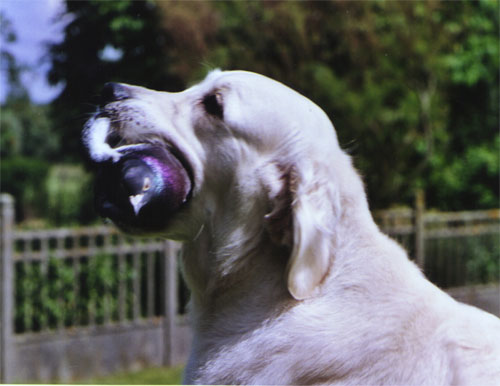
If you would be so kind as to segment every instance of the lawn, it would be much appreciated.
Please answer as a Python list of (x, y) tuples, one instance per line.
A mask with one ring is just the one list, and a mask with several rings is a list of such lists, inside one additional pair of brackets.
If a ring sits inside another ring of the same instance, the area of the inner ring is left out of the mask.
[(93, 378), (89, 380), (77, 381), (72, 384), (90, 384), (113, 385), (153, 385), (158, 384), (168, 385), (181, 384), (183, 366), (169, 368), (163, 367), (151, 368), (133, 372), (127, 372), (117, 373), (112, 375)]

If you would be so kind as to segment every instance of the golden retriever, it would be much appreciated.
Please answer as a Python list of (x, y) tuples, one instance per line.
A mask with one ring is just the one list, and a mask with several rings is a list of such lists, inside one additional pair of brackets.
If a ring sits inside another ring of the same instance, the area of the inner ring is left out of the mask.
[(362, 182), (349, 157), (339, 146), (334, 127), (324, 112), (308, 99), (280, 83), (254, 73), (239, 71), (226, 72), (215, 70), (200, 83), (180, 93), (159, 92), (123, 84), (106, 84), (100, 110), (86, 125), (83, 139), (98, 170), (96, 200), (101, 213), (129, 233), (159, 235), (184, 242), (183, 273), (191, 291), (191, 307), (194, 341), (185, 374), (185, 383), (210, 384), (231, 384), (460, 385), (500, 384), (500, 319), (454, 300), (427, 280), (398, 244), (381, 233), (371, 217)]

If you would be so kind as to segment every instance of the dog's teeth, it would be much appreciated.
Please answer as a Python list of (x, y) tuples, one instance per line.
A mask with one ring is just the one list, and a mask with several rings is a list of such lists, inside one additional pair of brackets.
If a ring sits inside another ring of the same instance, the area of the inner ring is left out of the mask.
[(85, 134), (85, 142), (89, 151), (90, 157), (96, 162), (102, 162), (111, 159), (116, 162), (120, 159), (121, 155), (118, 151), (110, 147), (106, 140), (110, 126), (110, 122), (109, 118), (102, 117), (95, 120), (87, 130)]

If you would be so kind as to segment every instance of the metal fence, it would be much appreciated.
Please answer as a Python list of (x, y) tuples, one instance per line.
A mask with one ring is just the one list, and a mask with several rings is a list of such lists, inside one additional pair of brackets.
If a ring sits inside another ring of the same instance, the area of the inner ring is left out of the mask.
[(125, 237), (112, 227), (97, 227), (27, 231), (14, 229), (14, 202), (10, 196), (2, 195), (0, 199), (1, 242), (1, 318), (0, 365), (2, 382), (66, 380), (127, 369), (158, 365), (170, 365), (183, 363), (187, 356), (191, 334), (178, 308), (178, 271), (176, 266), (179, 244), (168, 241)]
[(406, 209), (384, 210), (373, 214), (382, 231), (401, 243), (430, 280), (442, 288), (447, 288), (488, 283), (498, 283), (500, 274), (500, 210), (496, 209), (492, 210), (455, 212), (424, 212), (423, 207), (419, 210), (417, 205), (416, 210)]
[[(183, 363), (187, 357), (192, 335), (183, 316), (182, 286), (176, 264), (180, 245), (169, 241), (125, 237), (112, 227), (97, 227), (27, 231), (17, 230), (14, 226), (14, 201), (9, 195), (0, 195), (0, 286), (0, 378), (1, 382), (62, 380), (66, 381), (127, 369)], [(499, 315), (500, 307), (498, 262), (500, 258), (500, 210), (451, 213), (426, 213), (422, 200), (417, 200), (416, 209), (387, 210), (375, 213), (375, 218), (383, 231), (403, 244), (430, 279), (461, 300), (480, 306)], [(486, 286), (469, 286), (477, 283), (491, 283)]]

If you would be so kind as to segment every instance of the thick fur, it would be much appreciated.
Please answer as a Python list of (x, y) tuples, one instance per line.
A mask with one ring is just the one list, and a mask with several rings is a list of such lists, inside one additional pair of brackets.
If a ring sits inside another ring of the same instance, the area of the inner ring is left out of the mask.
[(173, 145), (182, 153), (192, 168), (194, 187), (189, 205), (175, 216), (163, 236), (184, 241), (183, 272), (192, 293), (191, 306), (194, 341), (185, 376), (185, 383), (214, 384), (272, 384), (419, 385), (500, 384), (500, 320), (490, 314), (457, 302), (426, 280), (401, 247), (380, 232), (372, 219), (362, 183), (348, 156), (339, 146), (333, 126), (323, 111), (309, 100), (278, 82), (253, 73), (214, 71), (201, 83), (181, 93), (161, 93), (129, 85), (132, 98), (116, 102), (113, 107), (115, 125), (127, 144), (153, 140)]

